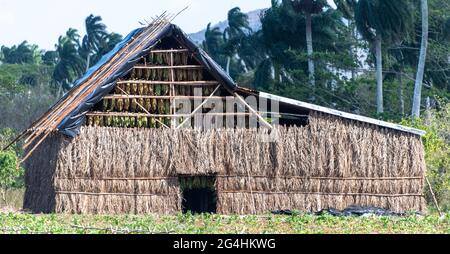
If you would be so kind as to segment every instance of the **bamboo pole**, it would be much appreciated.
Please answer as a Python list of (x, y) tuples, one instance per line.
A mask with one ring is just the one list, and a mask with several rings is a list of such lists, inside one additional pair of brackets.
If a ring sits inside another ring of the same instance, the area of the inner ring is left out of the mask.
[[(200, 65), (181, 65), (173, 66), (175, 65), (165, 66), (142, 66), (138, 65), (133, 67), (136, 69), (148, 69), (152, 70), (165, 69), (173, 70), (174, 69), (203, 69), (204, 67)], [(173, 56), (173, 53), (170, 54)]]
[[(60, 105), (54, 105), (53, 110), (46, 114), (44, 114), (38, 122), (32, 125), (32, 127), (37, 126), (44, 126), (43, 130), (52, 129), (56, 127), (51, 125), (55, 124), (59, 124), (61, 117), (58, 118), (58, 116), (70, 110), (77, 106), (76, 99), (80, 100), (86, 96), (89, 95), (97, 81), (100, 82), (107, 78), (111, 68), (114, 68), (120, 64), (123, 59), (137, 51), (144, 46), (134, 45), (136, 49), (130, 49), (130, 42), (125, 47), (110, 60), (110, 65), (105, 64), (97, 71), (82, 85), (80, 85), (73, 89), (67, 97), (61, 101)], [(135, 38), (132, 40), (144, 40), (156, 34), (156, 31), (163, 28), (166, 24), (162, 21), (167, 18), (166, 16), (166, 12), (162, 13), (154, 24), (148, 26), (148, 28), (153, 27), (152, 31), (148, 29), (143, 31)], [(42, 131), (37, 131), (30, 135), (25, 142), (24, 150), (25, 150), (32, 141), (43, 133)], [(142, 35), (143, 39), (140, 38)]]
[[(423, 197), (423, 194), (417, 193), (395, 194), (387, 194), (365, 193), (337, 193), (315, 192), (296, 192), (292, 191), (288, 192), (262, 191), (253, 191), (254, 194), (276, 195), (298, 194), (305, 195), (323, 195), (328, 196), (326, 195), (335, 196), (365, 196), (386, 197)], [(250, 191), (246, 190), (222, 190), (219, 192), (224, 193), (250, 193)]]
[[(106, 78), (108, 73), (110, 72), (109, 69), (117, 66), (121, 63), (120, 60), (137, 51), (142, 47), (136, 46), (135, 45), (135, 49), (129, 49), (126, 47), (112, 59), (109, 61), (113, 64), (110, 66), (104, 66), (92, 76), (85, 86), (78, 86), (81, 90), (80, 93), (71, 92), (73, 95), (70, 101), (66, 100), (66, 104), (73, 102), (76, 98), (81, 97), (91, 90), (88, 90), (98, 81), (102, 81)], [(152, 29), (148, 35), (145, 32), (145, 31), (138, 35), (134, 40), (140, 40), (139, 36), (144, 36), (143, 40), (155, 34), (155, 30), (161, 29), (165, 24), (159, 21), (156, 26)], [(162, 17), (161, 20), (162, 21), (165, 17)], [(58, 110), (55, 114), (60, 112)], [(116, 62), (117, 59), (120, 62)], [(127, 46), (131, 45), (129, 43)]]
[(20, 165), (28, 159), (31, 155), (39, 146), (48, 136), (51, 132), (52, 131), (47, 131), (45, 134), (37, 143), (30, 151), (25, 154), (25, 157), (21, 160), (20, 160), (18, 165)]
[[(277, 176), (255, 175), (251, 175), (252, 178), (258, 178), (277, 179), (281, 178), (282, 179), (291, 179), (314, 180), (327, 180), (350, 181), (382, 181), (403, 180), (421, 180), (424, 178), (422, 177), (317, 177), (295, 176), (290, 176), (285, 175), (281, 176)], [(247, 175), (217, 175), (217, 177), (226, 178), (245, 178), (249, 176)]]
[(140, 84), (163, 84), (168, 85), (172, 84), (176, 85), (195, 86), (212, 85), (211, 86), (219, 84), (217, 81), (173, 81), (175, 82), (169, 81), (155, 81), (137, 80), (129, 80), (125, 81), (118, 81), (117, 84), (131, 84), (135, 83)]
[(138, 113), (116, 112), (90, 112), (85, 114), (87, 115), (85, 116), (113, 116), (134, 117), (157, 117), (170, 118), (187, 117), (198, 114), (214, 116), (249, 116), (254, 115), (251, 113), (242, 113), (238, 112), (230, 113), (197, 113), (191, 114), (193, 113), (187, 114), (156, 114)]
[(209, 100), (219, 89), (221, 86), (222, 85), (218, 85), (208, 98), (204, 101), (195, 109), (194, 110), (186, 119), (175, 129), (180, 129), (183, 125), (187, 123), (187, 121), (191, 120), (192, 116), (194, 116)]
[(127, 196), (131, 197), (138, 196), (174, 196), (178, 195), (178, 193), (170, 194), (141, 194), (121, 193), (98, 193), (82, 192), (62, 191), (57, 191), (54, 193), (59, 194), (78, 195), (100, 196)]
[(15, 139), (2, 149), (2, 151), (5, 151), (10, 147), (24, 136), (28, 134), (29, 130), (26, 130), (24, 131), (15, 138)]
[[(170, 67), (171, 81), (172, 82), (170, 85), (170, 94), (172, 97), (176, 95), (175, 92), (175, 87), (173, 82), (175, 82), (174, 65), (174, 57), (173, 52), (170, 52), (170, 61), (171, 69)], [(170, 98), (170, 103), (171, 105), (170, 110), (171, 114), (175, 114), (176, 110), (176, 106), (175, 101), (173, 98)], [(171, 121), (171, 128), (175, 128), (176, 126), (176, 118), (172, 118)]]
[[(86, 83), (75, 88), (67, 99), (63, 100), (61, 105), (57, 105), (54, 110), (47, 119), (43, 118), (43, 122), (36, 125), (44, 125), (44, 130), (56, 128), (55, 123), (58, 124), (65, 116), (64, 112), (72, 111), (78, 104), (77, 102), (77, 98), (81, 99), (89, 95), (95, 87), (96, 82), (101, 82), (107, 78), (111, 72), (111, 68), (114, 68), (118, 66), (127, 59), (128, 56), (141, 49), (144, 45), (132, 45), (136, 48), (130, 49), (129, 42), (126, 47), (125, 47), (109, 61), (110, 65), (106, 64), (101, 67)], [(140, 35), (144, 37), (142, 40), (144, 40), (157, 34), (155, 33), (169, 23), (162, 22), (165, 17), (165, 11), (160, 19), (152, 30), (146, 31), (145, 30), (133, 40), (139, 40)], [(39, 130), (28, 137), (25, 143), (24, 149), (27, 149), (34, 139), (42, 134), (44, 132)], [(44, 138), (49, 135), (47, 133)], [(37, 144), (41, 144), (40, 140)]]
[(176, 53), (189, 52), (189, 50), (187, 49), (172, 49), (168, 50), (155, 50), (149, 51), (152, 53)]
[(268, 127), (268, 128), (273, 129), (273, 126), (271, 125), (255, 110), (239, 95), (235, 92), (234, 93), (235, 97), (243, 104), (255, 115), (260, 119), (262, 123)]
[[(124, 98), (133, 99), (141, 99), (139, 98), (148, 99), (173, 99), (177, 100), (186, 99), (205, 99), (210, 97), (208, 96), (156, 96), (136, 95), (128, 95), (130, 96), (123, 95), (119, 95), (115, 94), (117, 95), (108, 95), (102, 98), (107, 99), (126, 99)], [(219, 96), (214, 96), (210, 98), (213, 99), (224, 99), (227, 97)], [(270, 112), (264, 112), (267, 113), (272, 113)]]
[(440, 207), (438, 203), (435, 195), (430, 182), (429, 181), (428, 177), (425, 177), (427, 183), (429, 187), (430, 192), (432, 196), (433, 201), (437, 209), (440, 216), (442, 216), (442, 213)]
[[(24, 158), (20, 163), (23, 163), (29, 156), (42, 142), (49, 134), (49, 130), (56, 130), (57, 125), (63, 120), (67, 113), (72, 111), (78, 104), (77, 102), (88, 96), (96, 88), (95, 84), (103, 81), (108, 78), (112, 68), (115, 68), (128, 59), (128, 56), (142, 49), (144, 45), (140, 44), (136, 45), (132, 44), (134, 48), (130, 48), (130, 42), (124, 48), (109, 61), (110, 64), (105, 64), (88, 80), (82, 85), (80, 85), (73, 89), (70, 94), (52, 107), (52, 110), (45, 114), (29, 128), (32, 129), (37, 126), (37, 131), (32, 132), (25, 142), (24, 149), (25, 151), (38, 137), (43, 136), (30, 151), (26, 154)], [(146, 40), (151, 37), (156, 35), (163, 27), (170, 24), (167, 18), (172, 19), (176, 16), (166, 16), (165, 11), (159, 18), (158, 22), (149, 25), (147, 30), (142, 31), (137, 38), (133, 38), (133, 40)]]
[[(150, 115), (150, 112), (146, 111), (148, 110), (144, 108), (146, 107), (143, 107), (140, 103), (136, 102), (136, 103), (143, 111), (149, 115)], [(156, 118), (155, 117), (156, 122), (160, 123), (163, 127), (168, 128), (170, 128), (158, 119)], [(129, 95), (128, 93), (127, 93), (122, 89), (118, 86), (117, 87), (120, 91), (126, 95), (130, 96)]]

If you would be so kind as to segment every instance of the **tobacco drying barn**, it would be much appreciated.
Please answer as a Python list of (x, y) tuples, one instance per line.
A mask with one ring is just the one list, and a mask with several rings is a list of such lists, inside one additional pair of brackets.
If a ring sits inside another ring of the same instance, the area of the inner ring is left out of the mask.
[[(283, 209), (316, 211), (326, 208), (343, 209), (352, 205), (382, 207), (398, 212), (413, 211), (425, 212), (424, 189), (425, 164), (423, 146), (421, 140), (422, 131), (239, 87), (202, 49), (195, 45), (178, 27), (161, 18), (146, 27), (132, 32), (83, 77), (75, 83), (72, 89), (24, 133), (27, 138), (25, 143), (26, 191), (24, 208), (36, 213), (149, 214), (174, 214), (182, 211), (248, 214), (260, 214)], [(217, 106), (227, 104), (226, 110)]]

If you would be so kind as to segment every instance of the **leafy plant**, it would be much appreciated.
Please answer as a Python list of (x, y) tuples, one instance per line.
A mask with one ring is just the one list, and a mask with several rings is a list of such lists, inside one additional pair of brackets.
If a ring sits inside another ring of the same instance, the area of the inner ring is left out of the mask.
[[(429, 113), (429, 118), (425, 117), (414, 121), (408, 120), (403, 120), (402, 124), (424, 130), (427, 132), (423, 139), (425, 151), (425, 157), (427, 168), (427, 174), (435, 192), (438, 202), (444, 210), (450, 210), (450, 127), (450, 103), (448, 103), (439, 111), (434, 110)], [(427, 191), (426, 196), (428, 203), (432, 204), (432, 199), (431, 194)]]
[(7, 203), (6, 196), (6, 191), (10, 188), (15, 187), (17, 180), (21, 175), (21, 170), (16, 168), (17, 164), (17, 155), (13, 152), (0, 152), (0, 189), (2, 196), (3, 203)]

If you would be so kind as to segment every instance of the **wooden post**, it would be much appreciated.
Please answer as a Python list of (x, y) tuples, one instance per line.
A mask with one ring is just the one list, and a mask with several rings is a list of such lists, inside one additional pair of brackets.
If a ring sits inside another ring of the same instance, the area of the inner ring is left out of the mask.
[(29, 130), (26, 130), (23, 132), (15, 138), (15, 139), (2, 149), (2, 151), (5, 151), (19, 140), (23, 137), (29, 133)]
[(442, 214), (441, 210), (434, 193), (432, 189), (432, 187), (428, 179), (428, 177), (425, 177), (427, 183), (429, 187), (429, 189), (433, 199), (433, 201), (437, 209), (440, 216), (442, 216)]
[[(149, 113), (141, 104), (137, 102), (136, 104), (146, 113), (150, 115), (150, 111)], [(156, 118), (155, 119), (156, 121), (166, 128), (170, 128), (162, 122), (160, 121)], [(127, 93), (122, 89), (118, 86), (117, 87), (120, 91), (126, 95), (130, 95)]]
[(257, 116), (265, 126), (271, 129), (273, 129), (273, 126), (270, 124), (255, 110), (239, 95), (235, 92), (234, 91), (234, 96), (243, 104), (250, 110), (250, 112)]
[[(174, 83), (171, 83), (170, 86), (170, 95), (171, 97), (170, 102), (171, 106), (170, 107), (172, 116), (173, 115), (175, 115), (176, 111), (176, 107), (175, 100), (172, 98), (176, 95), (175, 92), (175, 88)], [(174, 66), (174, 54), (172, 50), (170, 53), (170, 65), (172, 68), (170, 69), (171, 75), (171, 81), (174, 82), (175, 82), (175, 78), (173, 66)], [(171, 127), (173, 130), (176, 126), (177, 119), (176, 118), (172, 118), (171, 121)]]
[(206, 100), (201, 103), (187, 118), (175, 129), (180, 129), (187, 121), (191, 120), (192, 116), (196, 114), (208, 101), (208, 100), (214, 96), (214, 95), (218, 90), (221, 86), (222, 85), (218, 85), (216, 88)]

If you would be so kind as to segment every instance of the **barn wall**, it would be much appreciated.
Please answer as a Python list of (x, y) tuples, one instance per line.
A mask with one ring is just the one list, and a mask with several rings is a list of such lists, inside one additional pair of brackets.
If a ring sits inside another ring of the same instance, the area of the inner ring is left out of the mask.
[(312, 113), (307, 127), (279, 131), (278, 142), (274, 144), (254, 143), (255, 137), (246, 135), (239, 139), (228, 139), (228, 146), (240, 147), (230, 162), (233, 171), (219, 178), (219, 212), (224, 213), (238, 212), (243, 213), (263, 213), (269, 210), (288, 209), (297, 209), (305, 211), (317, 211), (326, 208), (344, 209), (352, 205), (371, 206), (386, 208), (397, 212), (416, 211), (426, 212), (426, 205), (423, 197), (424, 189), (425, 162), (422, 142), (419, 136), (413, 135), (317, 113)]
[(55, 211), (55, 199), (54, 176), (59, 148), (59, 146), (62, 140), (59, 135), (50, 135), (32, 154), (25, 164), (26, 171), (25, 172), (25, 183), (26, 189), (24, 199), (24, 209), (37, 213), (50, 213)]
[[(81, 213), (175, 213), (181, 211), (181, 197), (177, 175), (217, 175), (218, 213), (254, 213), (259, 214), (280, 209), (297, 209), (305, 211), (314, 211), (330, 207), (342, 209), (352, 205), (377, 206), (397, 211), (426, 211), (423, 193), (425, 168), (423, 148), (420, 137), (408, 134), (345, 120), (313, 112), (310, 117), (309, 125), (301, 128), (278, 128), (269, 136), (255, 130), (213, 130), (203, 133), (193, 130), (141, 129), (130, 129), (87, 127), (82, 129), (81, 134), (71, 142), (62, 142), (54, 171), (55, 212)], [(275, 137), (276, 142), (265, 142)]]

